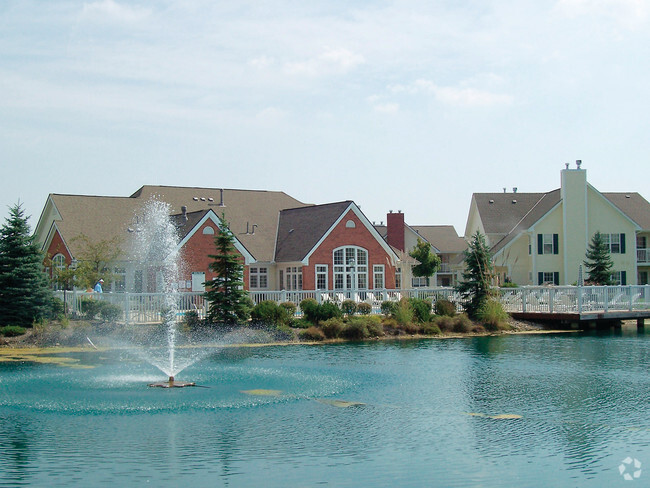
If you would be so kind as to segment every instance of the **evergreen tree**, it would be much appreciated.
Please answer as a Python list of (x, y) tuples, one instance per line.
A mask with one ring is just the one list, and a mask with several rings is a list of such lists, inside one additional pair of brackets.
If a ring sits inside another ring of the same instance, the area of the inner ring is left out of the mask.
[(428, 282), (428, 278), (434, 274), (439, 269), (441, 262), (440, 257), (436, 254), (431, 252), (431, 244), (418, 238), (416, 246), (409, 254), (409, 255), (417, 260), (419, 264), (412, 267), (413, 276), (418, 277), (426, 277)]
[(243, 274), (243, 266), (241, 258), (234, 245), (234, 237), (222, 215), (219, 225), (220, 230), (215, 237), (216, 254), (208, 256), (213, 260), (209, 267), (217, 275), (213, 280), (205, 282), (207, 289), (205, 296), (210, 305), (207, 317), (209, 323), (216, 324), (233, 325), (247, 320), (250, 313), (248, 294), (244, 289)]
[(609, 285), (613, 284), (612, 277), (612, 273), (613, 261), (611, 257), (609, 247), (598, 230), (593, 237), (586, 251), (586, 259), (583, 263), (587, 269), (587, 280), (598, 285)]
[(48, 286), (48, 280), (43, 270), (44, 257), (34, 242), (20, 202), (9, 209), (9, 215), (0, 231), (0, 325), (32, 326), (33, 322), (46, 317), (51, 309), (52, 293)]
[(467, 301), (465, 306), (469, 317), (475, 317), (481, 306), (485, 304), (490, 297), (493, 274), (493, 266), (492, 257), (483, 235), (478, 230), (472, 237), (468, 249), (464, 251), (465, 259), (465, 270), (463, 274), (464, 281), (459, 284), (457, 288), (461, 294)]

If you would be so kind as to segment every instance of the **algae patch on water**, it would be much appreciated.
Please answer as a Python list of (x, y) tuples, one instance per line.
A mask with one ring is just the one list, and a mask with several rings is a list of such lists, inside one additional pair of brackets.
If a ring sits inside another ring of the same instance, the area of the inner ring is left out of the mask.
[(279, 396), (282, 392), (282, 390), (262, 389), (252, 389), (250, 390), (242, 390), (241, 392), (249, 395), (262, 396)]
[(472, 412), (470, 413), (466, 413), (466, 415), (483, 418), (495, 419), (499, 420), (504, 419), (519, 419), (523, 418), (523, 416), (516, 414), (504, 414), (490, 415), (482, 413), (476, 413)]
[(315, 399), (319, 402), (327, 405), (334, 406), (340, 408), (344, 408), (360, 406), (364, 406), (366, 404), (361, 402), (348, 401), (332, 399)]
[(70, 348), (56, 347), (54, 348), (6, 348), (0, 349), (0, 362), (29, 362), (41, 364), (49, 364), (78, 369), (89, 369), (95, 366), (80, 364), (79, 359), (65, 356), (60, 356), (57, 354), (64, 354), (74, 352), (88, 351), (83, 348)]

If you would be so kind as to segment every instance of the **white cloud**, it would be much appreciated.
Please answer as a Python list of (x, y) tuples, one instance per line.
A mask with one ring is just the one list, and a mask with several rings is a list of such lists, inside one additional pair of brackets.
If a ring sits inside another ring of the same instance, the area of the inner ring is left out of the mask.
[(265, 69), (275, 64), (275, 59), (271, 57), (263, 56), (249, 60), (248, 64), (253, 67), (257, 69)]
[(113, 20), (121, 22), (137, 22), (149, 16), (151, 11), (142, 7), (130, 6), (118, 3), (113, 0), (103, 0), (95, 2), (89, 3), (84, 3), (83, 8), (83, 14), (90, 17), (102, 20)]
[(482, 89), (476, 88), (462, 84), (459, 86), (440, 86), (429, 80), (419, 79), (408, 85), (396, 85), (389, 88), (396, 93), (406, 93), (415, 95), (420, 93), (431, 94), (440, 102), (449, 105), (469, 107), (483, 107), (503, 105), (511, 105), (514, 100), (513, 96)]
[(345, 73), (364, 63), (365, 59), (362, 55), (355, 53), (343, 48), (337, 49), (327, 49), (319, 55), (305, 61), (293, 62), (289, 62), (285, 64), (285, 71), (290, 74), (312, 76), (317, 76), (331, 74), (340, 74)]
[(555, 7), (556, 10), (569, 17), (594, 16), (603, 17), (614, 20), (625, 27), (632, 29), (636, 28), (646, 21), (650, 12), (650, 5), (647, 0), (559, 0)]

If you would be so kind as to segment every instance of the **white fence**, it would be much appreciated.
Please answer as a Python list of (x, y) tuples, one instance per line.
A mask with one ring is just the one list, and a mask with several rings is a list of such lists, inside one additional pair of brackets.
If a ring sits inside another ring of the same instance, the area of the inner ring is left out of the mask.
[[(633, 286), (590, 286), (586, 287), (564, 286), (544, 286), (499, 289), (501, 300), (507, 312), (578, 313), (597, 311), (609, 312), (646, 310), (650, 309), (650, 285)], [(297, 316), (303, 315), (298, 306), (302, 300), (313, 297), (318, 303), (333, 302), (340, 304), (345, 300), (353, 300), (358, 303), (365, 302), (371, 305), (372, 313), (379, 314), (383, 301), (398, 301), (402, 298), (412, 298), (431, 299), (432, 303), (441, 297), (454, 303), (459, 311), (463, 311), (463, 300), (454, 288), (417, 288), (406, 290), (393, 290), (353, 291), (349, 290), (331, 291), (308, 290), (292, 291), (253, 291), (248, 294), (255, 304), (269, 299), (278, 303), (291, 302), (298, 305)], [(74, 315), (82, 315), (83, 300), (101, 300), (119, 306), (122, 312), (118, 321), (125, 323), (159, 323), (168, 307), (167, 297), (160, 293), (98, 293), (73, 291), (57, 291), (56, 296), (65, 302), (67, 312)], [(196, 311), (201, 319), (205, 317), (208, 305), (201, 292), (180, 292), (174, 295), (179, 321), (188, 311)]]
[(650, 285), (630, 285), (628, 286), (588, 286), (584, 287), (568, 286), (505, 288), (500, 289), (501, 301), (508, 312), (570, 313), (628, 311), (641, 311), (650, 309)]

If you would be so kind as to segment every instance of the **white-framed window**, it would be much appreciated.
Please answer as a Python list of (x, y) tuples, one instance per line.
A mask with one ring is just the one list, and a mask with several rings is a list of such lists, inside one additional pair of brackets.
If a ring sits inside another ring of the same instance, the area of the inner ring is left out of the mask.
[(396, 289), (401, 289), (402, 287), (402, 272), (401, 267), (397, 267), (395, 270), (395, 285)]
[(551, 234), (543, 234), (543, 254), (553, 254), (554, 247), (553, 246), (553, 235)]
[(613, 271), (612, 274), (612, 280), (615, 286), (616, 285), (627, 285), (626, 272), (627, 271)]
[(373, 289), (385, 289), (385, 269), (384, 265), (373, 265)]
[(611, 254), (618, 254), (625, 253), (625, 234), (615, 233), (609, 234), (601, 234), (604, 242), (609, 249)]
[(64, 255), (59, 253), (52, 258), (52, 268), (56, 270), (62, 271), (66, 269), (66, 259)]
[(214, 235), (215, 232), (213, 227), (209, 226), (205, 226), (207, 227), (204, 227), (202, 233), (205, 235)]
[(354, 246), (348, 246), (335, 249), (333, 252), (333, 261), (334, 289), (367, 289), (368, 285), (368, 253), (365, 249)]
[(113, 292), (122, 292), (126, 291), (126, 267), (114, 267), (113, 271), (114, 275), (114, 280), (112, 284), (111, 284)]
[(542, 272), (538, 272), (538, 285), (550, 284), (559, 285), (559, 272), (549, 271), (544, 271)]
[(317, 290), (328, 290), (328, 265), (316, 265), (315, 268), (316, 279), (315, 281)]
[(249, 267), (249, 285), (250, 289), (268, 289), (268, 267)]
[(559, 254), (559, 234), (552, 234), (537, 234), (537, 250), (538, 254), (548, 255), (555, 254)]
[(428, 286), (427, 281), (427, 277), (412, 277), (412, 286), (413, 288), (422, 287), (426, 287)]
[(302, 290), (302, 267), (286, 267), (284, 271), (284, 289), (289, 290)]

